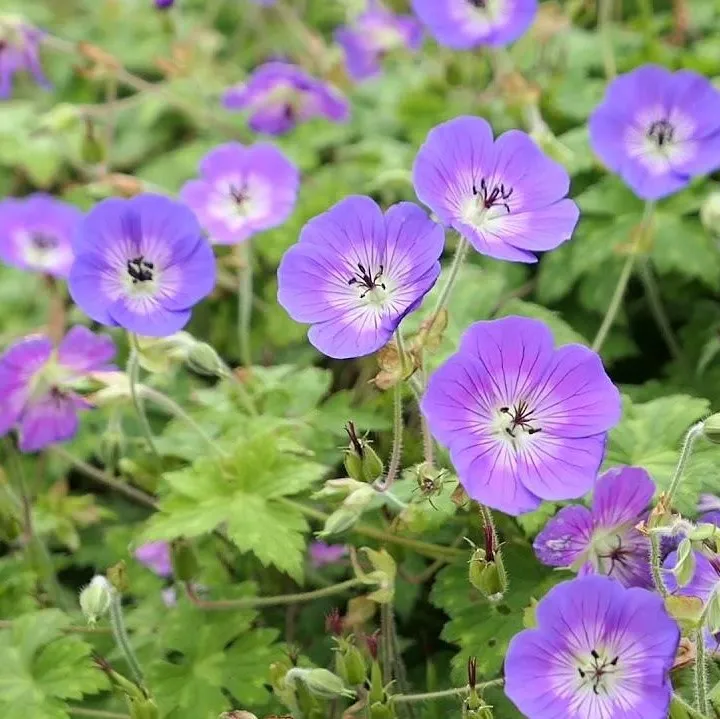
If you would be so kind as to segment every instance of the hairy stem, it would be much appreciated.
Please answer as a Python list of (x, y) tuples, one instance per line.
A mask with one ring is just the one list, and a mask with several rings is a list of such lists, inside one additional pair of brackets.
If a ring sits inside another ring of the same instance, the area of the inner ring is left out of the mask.
[(247, 597), (230, 600), (205, 600), (199, 597), (190, 583), (185, 584), (186, 593), (191, 602), (200, 609), (211, 611), (229, 611), (264, 607), (288, 605), (307, 602), (344, 593), (351, 589), (364, 584), (358, 577), (337, 584), (308, 592), (267, 597)]
[[(456, 688), (434, 692), (415, 694), (397, 694), (391, 697), (392, 703), (415, 703), (428, 702), (457, 697), (463, 697), (469, 693), (469, 687)], [(489, 688), (502, 686), (504, 679), (496, 679), (483, 683), (477, 684), (476, 689), (481, 692)]]
[(662, 574), (660, 543), (660, 538), (656, 532), (651, 531), (649, 535), (650, 545), (650, 563), (652, 578), (656, 589), (663, 597), (667, 597), (669, 593)]
[(469, 248), (469, 243), (463, 236), (459, 236), (455, 252), (448, 276), (439, 296), (432, 314), (429, 325), (433, 326), (438, 317), (442, 311), (448, 304), (452, 290), (458, 278), (460, 270), (463, 264)]
[(694, 681), (696, 705), (698, 710), (705, 715), (709, 713), (708, 692), (707, 659), (706, 653), (704, 629), (702, 625), (696, 632), (696, 657), (694, 667)]
[(639, 265), (639, 276), (643, 284), (648, 302), (650, 308), (659, 330), (673, 358), (677, 359), (682, 353), (674, 334), (663, 304), (661, 294), (649, 261), (646, 257)]
[(704, 422), (698, 422), (689, 429), (685, 437), (678, 462), (666, 494), (665, 500), (668, 507), (672, 507), (672, 502), (681, 482), (683, 474), (691, 457), (694, 446), (697, 439), (703, 432), (704, 426)]
[(118, 647), (125, 658), (129, 667), (134, 680), (138, 685), (142, 686), (143, 682), (143, 673), (134, 651), (131, 645), (125, 624), (121, 601), (121, 595), (117, 590), (113, 590), (112, 600), (110, 604), (110, 619), (113, 636)]
[(390, 460), (388, 466), (387, 474), (381, 484), (377, 487), (378, 491), (384, 492), (389, 490), (396, 480), (401, 467), (404, 423), (403, 425), (403, 417), (402, 383), (398, 382), (393, 389), (393, 440)]

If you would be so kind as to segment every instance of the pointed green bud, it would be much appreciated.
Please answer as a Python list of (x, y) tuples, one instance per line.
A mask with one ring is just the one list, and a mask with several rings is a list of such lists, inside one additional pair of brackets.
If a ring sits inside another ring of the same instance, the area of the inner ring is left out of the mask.
[(708, 231), (716, 235), (720, 235), (720, 192), (716, 191), (710, 193), (703, 202), (700, 209), (700, 218), (703, 225)]
[(683, 587), (687, 585), (691, 580), (695, 571), (695, 557), (690, 539), (685, 538), (680, 543), (677, 550), (677, 560), (675, 565), (671, 571), (675, 576), (678, 586)]
[(346, 671), (345, 681), (351, 686), (355, 686), (363, 684), (366, 678), (366, 667), (364, 657), (357, 647), (353, 644), (348, 644), (346, 651), (344, 652), (344, 659)]
[(84, 616), (90, 626), (94, 626), (99, 618), (105, 615), (109, 610), (113, 597), (113, 589), (111, 585), (105, 577), (101, 575), (96, 575), (86, 587), (80, 592), (79, 599), (79, 603)]
[(374, 660), (371, 665), (370, 678), (370, 682), (369, 701), (371, 705), (384, 702), (385, 698), (385, 694), (383, 681), (382, 670), (378, 661)]
[(481, 707), (476, 709), (467, 709), (464, 711), (463, 718), (466, 719), (493, 719), (493, 714), (491, 706), (486, 704)]
[(370, 706), (370, 719), (394, 719), (395, 714), (392, 708), (386, 704), (376, 702)]
[(298, 680), (302, 682), (312, 694), (318, 697), (328, 699), (344, 696), (350, 698), (355, 698), (355, 692), (347, 687), (339, 676), (328, 670), (323, 668), (315, 668), (309, 669), (294, 667), (286, 674), (285, 682), (295, 684)]
[(128, 698), (128, 702), (131, 719), (159, 719), (160, 716), (158, 708), (154, 700), (150, 697), (142, 697), (140, 698)]
[(341, 507), (330, 515), (325, 522), (323, 529), (315, 535), (319, 538), (326, 538), (336, 534), (339, 534), (351, 528), (360, 518), (360, 513), (353, 510), (345, 509)]
[(476, 548), (470, 560), (469, 567), (469, 582), (487, 598), (493, 601), (499, 600), (504, 594), (507, 588), (507, 580), (501, 554), (497, 551), (492, 560), (487, 560), (485, 550), (481, 548)]
[(372, 483), (384, 474), (383, 462), (367, 440), (358, 436), (354, 423), (349, 421), (345, 427), (350, 441), (345, 453), (344, 464), (349, 476), (358, 481)]
[(720, 444), (720, 413), (716, 413), (707, 418), (703, 423), (703, 433), (706, 438), (713, 443)]
[(227, 373), (227, 368), (217, 352), (211, 345), (201, 342), (197, 342), (188, 350), (186, 361), (188, 366), (194, 371), (199, 374), (211, 377), (224, 377)]
[(718, 532), (718, 528), (716, 525), (708, 523), (701, 523), (692, 527), (687, 534), (687, 538), (692, 542), (698, 542), (703, 543), (717, 536)]
[(189, 582), (196, 578), (198, 571), (198, 563), (197, 558), (191, 543), (183, 539), (175, 540), (171, 545), (171, 561), (174, 578), (183, 582)]
[(706, 625), (711, 634), (717, 634), (720, 630), (720, 594), (716, 589), (711, 595), (704, 611), (706, 618)]

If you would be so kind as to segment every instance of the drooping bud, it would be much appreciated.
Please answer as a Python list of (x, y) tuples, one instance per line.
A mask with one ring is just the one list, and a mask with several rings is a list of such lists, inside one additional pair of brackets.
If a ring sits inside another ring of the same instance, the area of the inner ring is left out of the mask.
[(84, 616), (90, 626), (94, 626), (99, 618), (105, 615), (109, 610), (113, 597), (113, 588), (106, 578), (101, 575), (96, 575), (86, 587), (80, 592), (79, 599), (79, 603)]
[(381, 477), (384, 471), (383, 462), (367, 440), (358, 436), (356, 428), (353, 422), (349, 421), (345, 428), (349, 438), (349, 445), (345, 451), (344, 464), (349, 476), (358, 481), (370, 483)]
[(720, 444), (720, 413), (716, 413), (707, 418), (703, 423), (703, 433), (706, 438), (713, 443)]
[(395, 590), (395, 582), (397, 567), (394, 558), (384, 549), (377, 551), (363, 546), (362, 550), (367, 556), (373, 568), (371, 572), (365, 572), (359, 564), (355, 551), (351, 548), (350, 552), (351, 560), (357, 577), (365, 584), (378, 586), (376, 590), (366, 596), (381, 605), (393, 601)]
[(192, 546), (187, 540), (179, 539), (171, 543), (171, 562), (174, 578), (182, 582), (190, 582), (197, 577), (198, 569), (198, 563), (196, 555)]
[(217, 352), (209, 343), (197, 342), (188, 350), (186, 362), (189, 367), (198, 374), (210, 377), (223, 377), (227, 375), (227, 368)]
[(680, 543), (677, 550), (677, 560), (675, 565), (671, 571), (675, 576), (678, 586), (682, 587), (687, 585), (691, 580), (695, 571), (695, 556), (690, 539), (685, 538)]
[(285, 676), (285, 683), (293, 684), (300, 680), (312, 694), (321, 698), (329, 699), (343, 696), (351, 698), (355, 698), (355, 692), (347, 687), (339, 676), (328, 670), (323, 668), (315, 668), (309, 669), (297, 667), (293, 667)]
[(720, 236), (720, 192), (716, 191), (709, 194), (701, 205), (700, 212), (700, 218), (703, 225), (708, 231), (716, 235)]

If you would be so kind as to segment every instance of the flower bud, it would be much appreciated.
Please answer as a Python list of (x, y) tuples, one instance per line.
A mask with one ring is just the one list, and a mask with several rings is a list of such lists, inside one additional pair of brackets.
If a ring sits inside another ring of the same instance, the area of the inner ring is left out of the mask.
[(130, 715), (131, 719), (159, 719), (160, 714), (157, 706), (154, 700), (150, 697), (146, 697), (136, 697), (128, 698), (128, 703), (130, 711)]
[(708, 231), (716, 235), (720, 235), (720, 192), (716, 191), (709, 194), (702, 203), (700, 210), (700, 218), (703, 225)]
[(706, 618), (706, 625), (711, 634), (717, 634), (720, 630), (720, 593), (716, 590), (712, 592), (704, 611)]
[(378, 661), (374, 660), (371, 665), (370, 676), (370, 688), (368, 698), (371, 706), (377, 703), (383, 703), (385, 699), (385, 691), (383, 681), (382, 670)]
[(326, 520), (323, 529), (315, 535), (320, 538), (326, 538), (336, 534), (340, 534), (353, 526), (357, 522), (361, 514), (353, 510), (345, 509), (341, 507), (330, 515)]
[(481, 548), (476, 548), (469, 562), (469, 582), (488, 599), (492, 601), (497, 601), (502, 597), (507, 588), (507, 580), (501, 554), (497, 552), (492, 560), (487, 559), (485, 550)]
[(382, 703), (376, 702), (370, 706), (370, 719), (394, 719), (395, 715), (392, 707)]
[(197, 342), (189, 333), (182, 331), (166, 337), (148, 337), (142, 336), (138, 337), (139, 359), (140, 365), (147, 371), (151, 373), (165, 373), (169, 371), (174, 363), (185, 361), (193, 347)]
[(718, 528), (715, 524), (707, 523), (700, 523), (690, 528), (687, 534), (687, 538), (692, 542), (698, 542), (703, 543), (717, 536), (718, 532)]
[(96, 575), (86, 587), (80, 592), (79, 599), (79, 603), (82, 611), (89, 625), (94, 626), (100, 618), (108, 612), (113, 598), (113, 589), (111, 585), (105, 577), (101, 575)]
[(703, 433), (706, 438), (713, 443), (720, 444), (720, 413), (716, 413), (707, 418), (703, 423)]
[(187, 365), (194, 371), (199, 374), (211, 377), (224, 377), (227, 373), (227, 368), (215, 349), (211, 345), (201, 342), (196, 342), (189, 350), (187, 354), (186, 361)]
[(187, 540), (181, 539), (171, 543), (171, 561), (173, 574), (176, 579), (182, 582), (189, 582), (196, 578), (198, 571), (198, 563), (196, 555), (192, 546)]
[(332, 672), (323, 668), (315, 668), (309, 669), (294, 667), (285, 675), (285, 682), (295, 683), (298, 680), (302, 681), (312, 694), (321, 698), (329, 699), (342, 696), (354, 698), (356, 692), (346, 687), (342, 679)]
[(355, 686), (360, 685), (364, 683), (366, 678), (366, 668), (365, 661), (362, 654), (356, 646), (350, 642), (346, 642), (344, 648), (339, 649), (339, 653), (343, 656), (345, 672), (343, 678), (348, 685)]
[(682, 587), (688, 584), (691, 580), (695, 571), (695, 557), (690, 539), (685, 538), (680, 543), (677, 550), (677, 560), (675, 565), (671, 571), (675, 576), (678, 586)]
[(351, 442), (345, 452), (344, 464), (349, 476), (358, 481), (371, 483), (383, 475), (384, 469), (383, 462), (367, 440), (358, 436), (353, 422), (348, 422), (345, 428)]

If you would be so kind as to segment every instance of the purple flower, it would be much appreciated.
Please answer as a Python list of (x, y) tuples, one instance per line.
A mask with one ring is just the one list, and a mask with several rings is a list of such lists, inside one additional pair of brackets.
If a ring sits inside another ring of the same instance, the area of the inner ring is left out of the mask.
[(232, 142), (215, 148), (203, 158), (200, 164), (201, 179), (187, 182), (181, 190), (181, 198), (194, 212), (215, 243), (232, 244), (244, 241), (257, 232), (281, 225), (288, 219), (294, 208), (299, 187), (299, 172), (280, 150), (269, 144), (262, 143), (248, 147)]
[(709, 173), (720, 167), (720, 94), (706, 78), (689, 70), (673, 72), (657, 65), (645, 65), (615, 79), (608, 88), (604, 99), (589, 119), (590, 138), (593, 149), (612, 171), (618, 173), (635, 194), (646, 200), (654, 200), (673, 193), (687, 185), (692, 177)]
[(506, 46), (522, 36), (531, 25), (537, 11), (537, 0), (413, 0), (412, 5), (419, 18), (428, 28), (430, 32), (440, 44), (459, 50), (468, 49), (483, 45), (494, 46)]
[(143, 194), (128, 200), (114, 198), (101, 201), (84, 219), (75, 238), (74, 248), (76, 259), (69, 276), (69, 289), (73, 299), (89, 317), (98, 322), (148, 336), (168, 336), (180, 330), (190, 319), (192, 306), (211, 292), (215, 282), (215, 262), (212, 249), (203, 236), (194, 214), (182, 204), (159, 195)]
[(0, 22), (0, 99), (8, 99), (12, 95), (14, 75), (23, 71), (29, 72), (37, 84), (46, 89), (50, 89), (50, 84), (45, 76), (41, 65), (40, 54), (40, 46), (45, 33), (39, 29), (26, 24), (20, 19), (12, 19), (5, 17)]
[(714, 495), (708, 494), (702, 494), (699, 499), (697, 509), (700, 514), (698, 521), (702, 522), (715, 524), (720, 526), (720, 498)]
[(137, 548), (134, 553), (135, 558), (145, 566), (156, 574), (162, 577), (168, 577), (172, 575), (172, 569), (170, 545), (167, 542), (160, 541), (147, 543)]
[(115, 353), (115, 346), (109, 337), (95, 334), (80, 325), (69, 331), (58, 347), (54, 348), (50, 339), (42, 335), (30, 335), (12, 345), (0, 357), (0, 436), (16, 427), (19, 433), (19, 447), (24, 452), (33, 452), (55, 443), (69, 440), (76, 434), (78, 427), (77, 412), (93, 406), (73, 391), (74, 383), (90, 372), (111, 370), (110, 361)]
[(422, 28), (414, 17), (395, 15), (377, 2), (372, 2), (364, 12), (357, 16), (349, 26), (338, 29), (334, 35), (344, 51), (349, 74), (356, 80), (362, 80), (377, 74), (381, 71), (381, 61), (385, 54), (397, 48), (406, 47), (414, 51), (418, 50), (422, 43)]
[(582, 574), (595, 573), (613, 577), (626, 586), (653, 587), (649, 564), (650, 541), (634, 527), (646, 516), (648, 505), (655, 491), (654, 483), (644, 469), (633, 467), (610, 469), (600, 477), (594, 488), (592, 510), (582, 506), (565, 507), (550, 520), (534, 542), (534, 548), (539, 560), (548, 565), (558, 567), (571, 567)]
[(171, 8), (174, 4), (176, 0), (154, 0), (155, 7), (159, 9), (163, 10)]
[(348, 554), (348, 548), (344, 545), (330, 545), (320, 541), (311, 542), (309, 549), (310, 561), (313, 567), (317, 568), (336, 563)]
[(308, 336), (311, 343), (324, 354), (336, 358), (360, 357), (375, 352), (387, 343), (405, 316), (417, 308), (438, 277), (440, 270), (439, 258), (443, 250), (444, 236), (442, 228), (430, 220), (424, 211), (412, 203), (398, 203), (384, 213), (372, 199), (362, 196), (351, 196), (338, 203), (329, 210), (309, 221), (301, 232), (299, 242), (286, 252), (278, 270), (278, 300), (294, 320), (312, 325)]
[(346, 100), (335, 88), (308, 74), (300, 67), (281, 61), (272, 61), (261, 66), (243, 83), (227, 90), (223, 98), (223, 106), (229, 110), (248, 111), (250, 116), (249, 125), (254, 131), (277, 135), (290, 131), (296, 124), (318, 117), (323, 117), (336, 122), (345, 122), (349, 116), (349, 106)]
[(11, 198), (0, 202), (0, 258), (9, 265), (58, 277), (67, 277), (73, 261), (72, 238), (83, 216), (78, 209), (43, 193), (37, 193), (22, 199)]
[(535, 719), (666, 719), (673, 690), (668, 674), (674, 662), (680, 638), (679, 628), (667, 613), (661, 597), (642, 588), (627, 588), (606, 577), (586, 576), (556, 585), (536, 607), (537, 628), (522, 631), (511, 640), (505, 661), (505, 692), (523, 715)]
[(572, 200), (564, 198), (569, 188), (569, 178), (565, 169), (545, 155), (527, 134), (514, 130), (503, 133), (494, 143), (491, 126), (483, 118), (463, 116), (444, 123), (431, 130), (416, 158), (413, 170), (413, 179), (416, 192), (421, 201), (429, 207), (445, 225), (451, 226), (467, 239), (478, 252), (497, 259), (531, 263), (538, 261), (534, 252), (550, 250), (570, 239), (579, 218), (578, 208)]
[(554, 349), (551, 331), (541, 321), (519, 317), (507, 317), (502, 319), (475, 323), (463, 335), (458, 351), (431, 376), (422, 404), (422, 410), (436, 439), (447, 446), (461, 483), (471, 498), (496, 509), (514, 515), (534, 510), (545, 500), (561, 500), (580, 497), (592, 488), (603, 457), (607, 431), (618, 422), (621, 414), (620, 396), (603, 369), (599, 355), (586, 347), (574, 344)]

